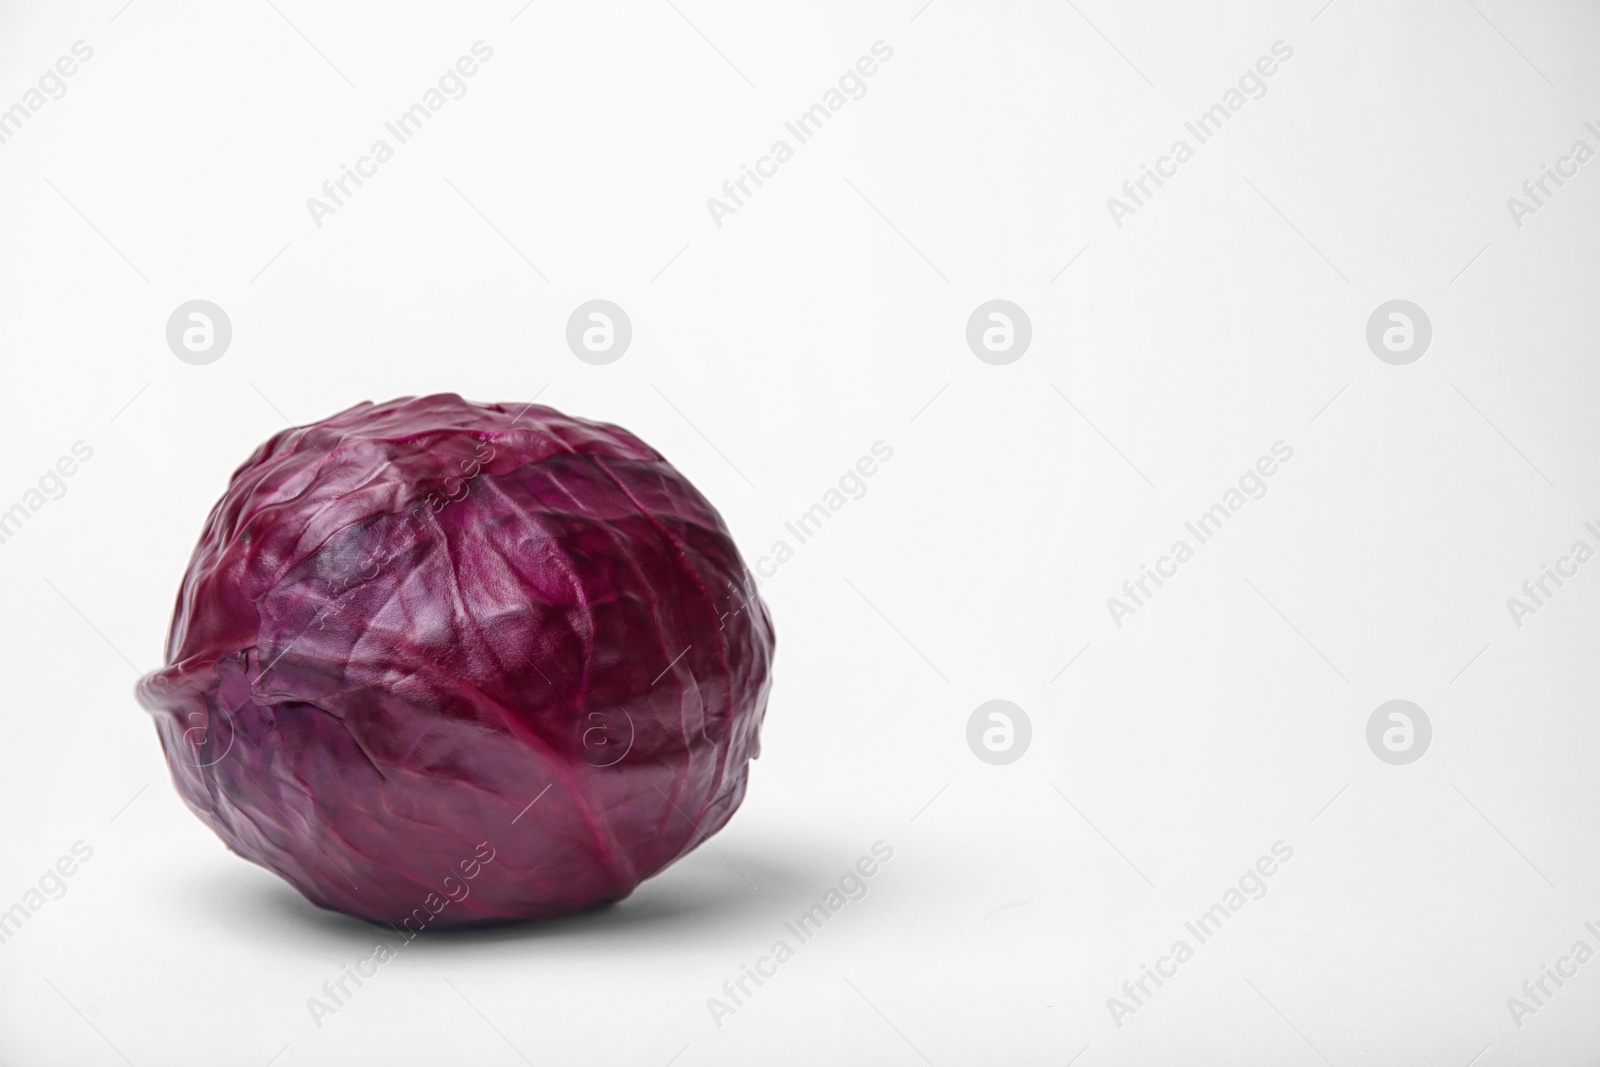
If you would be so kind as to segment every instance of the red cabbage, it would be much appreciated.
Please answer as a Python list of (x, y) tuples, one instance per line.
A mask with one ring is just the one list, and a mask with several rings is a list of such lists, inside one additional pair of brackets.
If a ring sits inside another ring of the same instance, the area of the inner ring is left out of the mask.
[(162, 669), (141, 680), (137, 697), (152, 714), (179, 794), (234, 852), (281, 875), (315, 904), (369, 920), (418, 928), (548, 917), (622, 897), (723, 826), (743, 799), (767, 699), (775, 638), (768, 613), (720, 515), (664, 457), (620, 427), (568, 417), (546, 406), (470, 403), (452, 394), (359, 405), (319, 423), (278, 433), (244, 462), (210, 515), (181, 587)]

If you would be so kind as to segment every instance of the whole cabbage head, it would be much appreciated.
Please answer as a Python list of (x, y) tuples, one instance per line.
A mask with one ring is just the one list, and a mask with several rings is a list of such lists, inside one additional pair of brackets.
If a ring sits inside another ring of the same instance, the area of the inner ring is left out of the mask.
[(769, 616), (720, 515), (662, 456), (625, 430), (532, 405), (478, 404), (440, 395), (359, 405), (319, 423), (278, 433), (244, 462), (210, 515), (181, 587), (163, 668), (140, 681), (137, 698), (152, 713), (178, 792), (234, 852), (279, 874), (318, 906), (411, 929), (546, 917), (621, 898), (723, 826), (741, 802), (766, 705), (775, 640)]

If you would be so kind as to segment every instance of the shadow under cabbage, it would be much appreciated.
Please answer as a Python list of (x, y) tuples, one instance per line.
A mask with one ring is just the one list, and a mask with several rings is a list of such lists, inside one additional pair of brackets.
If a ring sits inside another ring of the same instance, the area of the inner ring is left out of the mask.
[[(770, 913), (787, 900), (797, 900), (828, 879), (828, 872), (804, 868), (774, 856), (719, 843), (718, 850), (703, 846), (640, 885), (625, 900), (600, 904), (560, 917), (423, 931), (407, 944), (417, 955), (449, 945), (491, 944), (539, 939), (598, 938), (657, 929), (677, 935), (700, 926), (732, 923), (752, 912)], [(220, 925), (296, 941), (310, 934), (320, 943), (332, 939), (348, 941), (353, 948), (370, 948), (375, 934), (398, 940), (392, 928), (317, 907), (273, 873), (235, 860), (217, 868), (212, 886), (191, 886), (192, 907)]]

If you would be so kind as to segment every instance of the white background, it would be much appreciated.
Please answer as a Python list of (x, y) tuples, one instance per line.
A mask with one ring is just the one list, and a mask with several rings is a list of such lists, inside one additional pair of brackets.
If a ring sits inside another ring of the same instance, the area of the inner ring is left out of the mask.
[[(1600, 163), (1590, 163), (1519, 229), (1505, 202), (1600, 119), (1599, 14), (1591, 5), (1474, 0), (1258, 3), (672, 3), (268, 4), (106, 0), (91, 4), (7, 3), (0, 15), (0, 108), (12, 105), (79, 39), (94, 55), (0, 150), (1, 509), (81, 439), (95, 455), (0, 551), (7, 676), (0, 909), (11, 907), (79, 839), (95, 854), (0, 952), (0, 1064), (158, 1065), (387, 1063), (872, 1064), (1578, 1064), (1600, 1052), (1600, 960), (1517, 1026), (1506, 1001), (1600, 922), (1596, 702), (1600, 564), (1588, 565), (1518, 629), (1505, 602), (1600, 519), (1593, 326)], [(175, 591), (202, 520), (235, 466), (269, 434), (360, 402), (439, 390), (487, 401), (539, 402), (626, 426), (665, 453), (717, 504), (753, 562), (878, 439), (895, 457), (763, 587), (779, 633), (776, 684), (747, 802), (723, 833), (611, 910), (538, 926), (418, 940), (319, 1028), (305, 1002), (376, 943), (372, 927), (312, 908), (273, 876), (234, 857), (179, 802), (132, 683), (157, 665)], [(896, 853), (854, 902), (720, 1028), (705, 1005), (880, 838)], [(1143, 609), (1116, 627), (1105, 602), (1280, 439), (1295, 456)], [(1115, 226), (1105, 204), (1280, 39), (1294, 57), (1138, 214)], [(719, 229), (705, 205), (879, 39), (895, 50), (867, 87)], [(305, 204), (481, 38), (494, 58), (336, 214), (315, 225)], [(1136, 1014), (1114, 1022), (1108, 1003), (1280, 839), (1294, 858)], [(628, 310), (635, 340), (619, 362), (594, 368), (566, 350), (567, 315), (596, 296)], [(989, 767), (966, 748), (967, 716), (994, 697), (1027, 709), (1033, 745), (1016, 764)], [(168, 314), (195, 297), (225, 308), (235, 337), (218, 363), (186, 366), (165, 345)], [(964, 342), (967, 316), (994, 297), (1028, 311), (1033, 345), (1009, 367), (980, 363)], [(1435, 733), (1421, 761), (1390, 767), (1366, 747), (1367, 717), (1392, 697), (1423, 706)], [(1408, 367), (1380, 362), (1363, 337), (1369, 314), (1396, 297), (1427, 310), (1433, 345)]]

